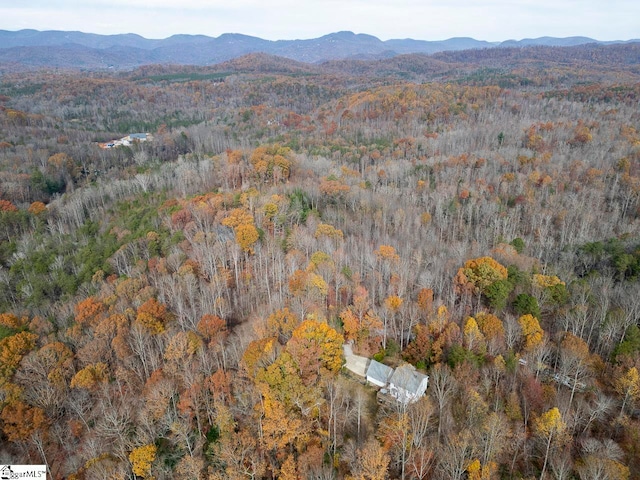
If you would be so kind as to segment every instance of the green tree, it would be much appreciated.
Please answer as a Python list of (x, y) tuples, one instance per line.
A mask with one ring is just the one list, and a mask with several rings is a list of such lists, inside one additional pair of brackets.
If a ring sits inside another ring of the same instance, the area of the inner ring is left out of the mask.
[(506, 305), (509, 296), (513, 288), (513, 284), (507, 279), (501, 279), (492, 283), (485, 288), (483, 292), (489, 303), (489, 304), (494, 310), (499, 311), (503, 310)]
[(530, 295), (523, 293), (517, 295), (513, 303), (514, 310), (520, 315), (530, 314), (537, 318), (541, 317), (540, 316), (540, 310), (537, 299)]

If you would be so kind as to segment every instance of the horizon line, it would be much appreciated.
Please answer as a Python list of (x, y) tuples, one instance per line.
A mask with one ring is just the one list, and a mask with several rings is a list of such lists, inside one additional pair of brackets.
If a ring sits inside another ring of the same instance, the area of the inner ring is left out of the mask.
[(340, 34), (350, 34), (356, 36), (360, 35), (365, 36), (372, 37), (382, 42), (409, 40), (428, 42), (442, 42), (459, 39), (467, 39), (496, 45), (507, 42), (520, 42), (529, 40), (552, 39), (564, 40), (575, 38), (582, 38), (594, 41), (600, 43), (611, 43), (640, 41), (640, 37), (636, 38), (609, 40), (602, 40), (585, 35), (573, 35), (562, 37), (543, 35), (538, 37), (510, 38), (503, 40), (498, 40), (494, 41), (481, 39), (469, 36), (455, 36), (443, 39), (427, 40), (428, 39), (410, 37), (398, 38), (391, 38), (383, 40), (375, 35), (363, 32), (359, 33), (349, 30), (341, 30), (327, 33), (318, 37), (300, 38), (283, 38), (274, 40), (268, 39), (255, 35), (237, 32), (224, 32), (217, 36), (197, 33), (175, 33), (166, 37), (160, 38), (151, 38), (135, 32), (117, 33), (97, 33), (79, 30), (71, 30), (51, 29), (41, 30), (33, 28), (24, 28), (16, 30), (12, 30), (1, 28), (0, 31), (15, 33), (24, 32), (30, 32), (47, 33), (51, 32), (62, 33), (77, 33), (87, 35), (93, 35), (105, 37), (118, 36), (137, 36), (145, 40), (156, 41), (164, 41), (176, 36), (195, 37), (204, 37), (212, 39), (217, 39), (226, 35), (237, 35), (254, 38), (270, 42), (295, 41), (301, 41), (314, 40), (328, 36)]

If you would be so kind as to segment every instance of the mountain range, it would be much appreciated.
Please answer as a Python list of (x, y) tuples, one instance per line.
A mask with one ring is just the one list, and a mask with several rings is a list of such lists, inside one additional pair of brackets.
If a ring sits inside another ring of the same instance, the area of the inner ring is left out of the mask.
[(48, 67), (94, 69), (106, 68), (125, 69), (150, 64), (213, 65), (249, 54), (258, 52), (308, 63), (347, 59), (378, 60), (411, 53), (434, 54), (438, 52), (476, 49), (513, 48), (533, 46), (573, 46), (589, 44), (604, 44), (636, 42), (640, 40), (602, 42), (586, 37), (570, 37), (564, 38), (546, 37), (498, 42), (488, 42), (465, 37), (460, 37), (439, 41), (430, 41), (410, 39), (395, 39), (383, 41), (374, 36), (344, 31), (330, 34), (314, 39), (273, 41), (235, 33), (228, 33), (215, 37), (200, 35), (176, 35), (163, 39), (148, 39), (136, 34), (102, 35), (74, 31), (0, 30), (0, 64), (26, 68)]

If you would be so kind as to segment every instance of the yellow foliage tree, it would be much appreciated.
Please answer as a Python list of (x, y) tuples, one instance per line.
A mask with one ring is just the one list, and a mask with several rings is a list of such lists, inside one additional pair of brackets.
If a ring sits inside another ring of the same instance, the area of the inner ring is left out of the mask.
[(625, 374), (616, 379), (615, 384), (616, 391), (623, 397), (623, 400), (620, 413), (622, 415), (627, 404), (627, 403), (637, 401), (640, 397), (640, 376), (636, 367), (631, 367)]
[(234, 229), (241, 225), (254, 224), (254, 219), (251, 213), (247, 210), (243, 208), (236, 208), (231, 210), (230, 210), (228, 214), (221, 222), (224, 225), (230, 227)]
[(253, 246), (258, 240), (260, 235), (256, 227), (252, 224), (240, 224), (235, 229), (235, 233), (236, 241), (243, 251), (252, 254), (253, 252)]
[(293, 455), (289, 454), (283, 463), (280, 470), (280, 474), (278, 478), (280, 480), (298, 480), (299, 476), (298, 475), (297, 467), (295, 459)]
[(481, 471), (482, 471), (481, 464), (480, 460), (476, 458), (476, 459), (472, 460), (467, 467), (468, 480), (482, 480)]
[(287, 349), (298, 363), (305, 362), (306, 357), (315, 353), (318, 355), (319, 365), (319, 371), (316, 373), (321, 375), (325, 372), (330, 374), (334, 374), (338, 372), (342, 366), (343, 362), (343, 354), (342, 345), (344, 341), (343, 337), (334, 329), (324, 322), (313, 320), (305, 320), (294, 330), (291, 338), (287, 344)]
[(384, 304), (387, 309), (394, 313), (395, 313), (399, 310), (402, 305), (404, 301), (402, 298), (396, 295), (390, 295), (385, 299)]
[(386, 259), (395, 262), (399, 261), (399, 256), (396, 251), (394, 247), (387, 245), (381, 245), (375, 252), (376, 256), (382, 259)]
[(497, 464), (494, 462), (488, 462), (484, 465), (481, 464), (480, 460), (476, 458), (477, 459), (472, 460), (467, 467), (468, 480), (490, 480), (497, 477), (496, 476), (498, 472)]
[(539, 274), (533, 274), (533, 284), (539, 288), (543, 288), (552, 287), (556, 285), (565, 285), (565, 282), (561, 281), (557, 276), (551, 276)]
[(276, 216), (279, 210), (279, 208), (277, 204), (272, 202), (269, 202), (263, 205), (263, 212), (266, 218), (270, 219)]
[(314, 235), (315, 238), (327, 237), (336, 240), (343, 240), (343, 234), (342, 230), (334, 228), (332, 225), (320, 223), (316, 228)]
[(475, 319), (479, 328), (487, 343), (489, 354), (494, 355), (503, 347), (505, 336), (505, 332), (503, 322), (496, 316), (492, 314), (484, 312), (480, 312), (475, 315)]
[(288, 446), (298, 444), (302, 446), (308, 438), (309, 430), (309, 426), (308, 422), (303, 422), (302, 418), (291, 410), (286, 408), (284, 404), (276, 399), (268, 390), (268, 387), (264, 387), (262, 404), (264, 411), (264, 416), (262, 422), (262, 441), (266, 450), (277, 452), (281, 452), (287, 449)]
[(476, 350), (481, 349), (485, 346), (485, 338), (480, 330), (476, 321), (474, 317), (469, 317), (466, 321), (463, 329), (463, 333), (464, 341), (468, 349), (472, 351)]
[(190, 356), (197, 352), (202, 344), (202, 340), (192, 331), (186, 332), (178, 332), (172, 337), (167, 346), (164, 353), (164, 359), (170, 361), (183, 361)]
[(151, 470), (152, 464), (155, 459), (157, 451), (157, 447), (152, 444), (148, 444), (135, 448), (129, 455), (129, 459), (131, 463), (133, 472), (136, 476), (144, 478), (151, 478)]
[(566, 425), (558, 408), (554, 407), (541, 415), (535, 422), (534, 429), (536, 435), (543, 440), (546, 445), (545, 448), (544, 462), (540, 478), (543, 480), (547, 465), (552, 442), (562, 437), (566, 431)]
[(108, 368), (106, 364), (101, 362), (95, 364), (89, 365), (77, 372), (71, 380), (70, 385), (73, 388), (81, 388), (89, 390), (93, 389), (98, 383), (102, 383), (108, 381)]
[(286, 343), (290, 338), (295, 328), (300, 324), (300, 319), (286, 307), (285, 308), (277, 310), (270, 315), (266, 320), (267, 334), (270, 338), (275, 336), (280, 338), (282, 343)]
[(316, 271), (317, 269), (326, 267), (330, 269), (335, 265), (331, 256), (325, 252), (321, 251), (317, 251), (312, 254), (310, 258), (308, 268), (307, 266), (308, 271)]
[(532, 351), (541, 344), (544, 336), (544, 332), (540, 326), (537, 318), (530, 314), (527, 314), (522, 316), (517, 320), (521, 328), (524, 341), (524, 350), (528, 352)]
[(322, 276), (314, 273), (310, 273), (308, 277), (308, 283), (307, 287), (309, 292), (312, 296), (321, 298), (325, 297), (328, 293), (328, 286), (326, 282)]
[(276, 346), (277, 343), (275, 338), (264, 338), (258, 340), (252, 341), (246, 348), (241, 360), (241, 365), (246, 372), (251, 378), (255, 378), (258, 371), (266, 365), (274, 361), (277, 353)]

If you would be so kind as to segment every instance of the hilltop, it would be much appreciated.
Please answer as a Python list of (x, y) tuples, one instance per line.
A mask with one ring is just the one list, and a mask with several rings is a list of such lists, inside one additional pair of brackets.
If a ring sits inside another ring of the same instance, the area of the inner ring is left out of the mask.
[(93, 69), (115, 68), (120, 69), (153, 64), (211, 65), (226, 61), (251, 53), (264, 53), (307, 63), (316, 63), (333, 60), (348, 59), (382, 59), (404, 54), (431, 54), (448, 51), (533, 46), (553, 46), (604, 45), (629, 42), (603, 42), (587, 37), (574, 37), (564, 38), (542, 37), (537, 39), (509, 40), (502, 42), (488, 42), (465, 37), (460, 37), (437, 41), (409, 39), (394, 39), (383, 41), (374, 36), (346, 31), (333, 33), (312, 39), (269, 41), (257, 37), (228, 32), (215, 38), (202, 35), (174, 35), (165, 39), (147, 39), (136, 34), (113, 35), (101, 35), (78, 32), (25, 30), (15, 31), (0, 30), (0, 64), (11, 64), (25, 68), (46, 67)]

